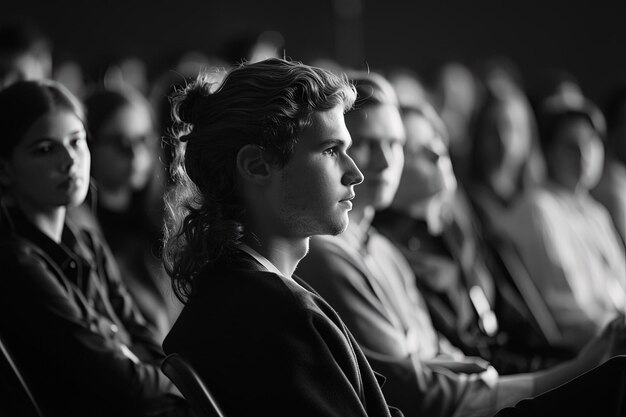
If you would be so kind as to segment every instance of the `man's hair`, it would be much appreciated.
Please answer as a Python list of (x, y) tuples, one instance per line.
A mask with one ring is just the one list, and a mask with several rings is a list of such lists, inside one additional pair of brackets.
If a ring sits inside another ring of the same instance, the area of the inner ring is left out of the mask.
[(377, 73), (372, 73), (363, 71), (353, 72), (348, 74), (350, 81), (354, 84), (357, 93), (357, 97), (352, 110), (356, 111), (370, 105), (383, 104), (390, 104), (399, 108), (398, 100), (392, 85), (381, 75)]
[(218, 73), (205, 73), (198, 76), (197, 80), (172, 96), (172, 115), (176, 123), (173, 133), (174, 157), (171, 170), (175, 185), (166, 197), (166, 220), (163, 258), (165, 267), (172, 279), (175, 293), (183, 302), (192, 294), (194, 279), (203, 267), (220, 259), (226, 259), (237, 247), (246, 232), (244, 222), (245, 208), (236, 190), (236, 157), (242, 147), (250, 144), (259, 146), (277, 166), (282, 167), (288, 162), (302, 129), (310, 125), (312, 112), (329, 110), (339, 105), (348, 111), (355, 99), (354, 89), (345, 77), (335, 75), (328, 71), (299, 63), (280, 59), (269, 59), (258, 63), (240, 65), (224, 76)]

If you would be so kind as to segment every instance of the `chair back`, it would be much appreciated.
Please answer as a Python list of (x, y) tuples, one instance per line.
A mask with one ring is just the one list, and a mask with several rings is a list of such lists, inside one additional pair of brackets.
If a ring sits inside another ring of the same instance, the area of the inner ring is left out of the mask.
[(174, 353), (167, 356), (162, 363), (161, 368), (165, 375), (170, 379), (183, 395), (186, 399), (197, 417), (225, 417), (213, 396), (206, 385), (192, 367), (179, 355)]
[(34, 397), (3, 339), (0, 333), (0, 391), (3, 399), (0, 403), (0, 415), (5, 416), (43, 417), (41, 410)]

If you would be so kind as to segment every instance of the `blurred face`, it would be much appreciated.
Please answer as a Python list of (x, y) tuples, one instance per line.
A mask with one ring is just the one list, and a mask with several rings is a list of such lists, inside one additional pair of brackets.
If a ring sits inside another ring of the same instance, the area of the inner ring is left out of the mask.
[(404, 163), (403, 147), (405, 140), (405, 134), (403, 124), (398, 110), (395, 106), (388, 104), (367, 105), (363, 110), (353, 111), (346, 116), (346, 124), (353, 140), (353, 145), (350, 154), (365, 177), (362, 185), (358, 187), (355, 202), (359, 207), (372, 206), (378, 210), (389, 206), (397, 190)]
[(18, 54), (4, 54), (0, 56), (0, 87), (5, 87), (21, 80), (31, 80), (47, 78), (49, 74), (49, 57), (46, 57), (45, 54), (37, 54), (33, 52), (27, 52)]
[(503, 163), (515, 169), (519, 168), (527, 159), (530, 153), (532, 142), (529, 115), (521, 102), (513, 100), (508, 103), (503, 109), (497, 129), (504, 152)]
[(413, 206), (422, 204), (430, 198), (440, 194), (445, 191), (451, 191), (457, 186), (447, 149), (441, 137), (435, 130), (430, 122), (425, 117), (418, 113), (410, 112), (403, 117), (407, 138), (404, 150), (405, 161), (398, 190), (395, 196), (393, 205), (399, 208), (409, 208)]
[(329, 111), (315, 112), (312, 116), (312, 124), (302, 131), (289, 162), (278, 173), (270, 191), (269, 200), (277, 214), (271, 217), (276, 219), (277, 229), (282, 236), (295, 237), (307, 237), (320, 234), (329, 234), (334, 235), (342, 232), (348, 226), (348, 213), (352, 208), (352, 200), (355, 194), (353, 187), (363, 181), (363, 176), (346, 152), (352, 141), (345, 125), (342, 105)]
[(138, 105), (129, 105), (120, 109), (96, 134), (92, 147), (93, 175), (101, 187), (108, 190), (130, 189), (135, 190), (143, 188), (149, 180), (157, 155), (157, 143), (150, 115), (145, 107)]
[(33, 124), (15, 148), (10, 158), (2, 160), (2, 179), (12, 196), (24, 211), (34, 213), (48, 212), (59, 207), (77, 205), (83, 202), (88, 190), (90, 166), (90, 154), (86, 142), (86, 134), (82, 121), (70, 111), (59, 110), (41, 117)]
[(547, 154), (548, 168), (552, 179), (561, 185), (569, 189), (581, 188), (587, 190), (593, 188), (598, 182), (602, 173), (604, 158), (604, 150), (602, 142), (598, 134), (589, 121), (581, 117), (564, 122), (556, 131), (554, 140)]
[(488, 124), (482, 133), (481, 144), (485, 160), (485, 168), (490, 175), (496, 174), (508, 176), (515, 182), (520, 170), (530, 155), (532, 140), (529, 116), (523, 104), (514, 100), (511, 100), (503, 104), (497, 105), (491, 109), (488, 120)]

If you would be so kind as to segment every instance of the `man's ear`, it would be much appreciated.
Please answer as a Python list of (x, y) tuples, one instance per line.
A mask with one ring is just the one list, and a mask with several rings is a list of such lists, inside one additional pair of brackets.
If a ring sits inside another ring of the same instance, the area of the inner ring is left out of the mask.
[(237, 152), (236, 166), (238, 174), (245, 180), (258, 184), (263, 184), (269, 181), (272, 171), (271, 166), (265, 158), (264, 151), (260, 146), (254, 145), (245, 145)]

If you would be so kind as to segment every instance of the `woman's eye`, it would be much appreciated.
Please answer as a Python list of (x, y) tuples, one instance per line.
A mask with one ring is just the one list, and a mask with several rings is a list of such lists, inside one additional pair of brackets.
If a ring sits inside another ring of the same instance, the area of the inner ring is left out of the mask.
[(53, 149), (53, 146), (48, 144), (44, 144), (46, 145), (41, 145), (36, 148), (35, 147), (34, 153), (38, 155), (42, 155), (50, 153)]
[(72, 139), (70, 143), (72, 147), (76, 148), (82, 145), (84, 141), (84, 138), (79, 138), (81, 137)]

